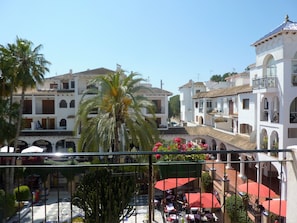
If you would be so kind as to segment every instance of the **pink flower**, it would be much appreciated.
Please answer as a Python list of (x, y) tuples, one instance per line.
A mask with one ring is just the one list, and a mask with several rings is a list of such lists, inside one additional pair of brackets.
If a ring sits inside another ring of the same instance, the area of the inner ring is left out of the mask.
[(188, 148), (192, 148), (193, 147), (193, 143), (192, 142), (188, 142), (187, 145)]
[(157, 154), (155, 155), (156, 159), (160, 159), (161, 157), (161, 155), (159, 154)]
[(182, 140), (180, 139), (182, 138), (177, 137), (175, 139), (174, 137), (174, 142), (178, 144), (180, 144)]

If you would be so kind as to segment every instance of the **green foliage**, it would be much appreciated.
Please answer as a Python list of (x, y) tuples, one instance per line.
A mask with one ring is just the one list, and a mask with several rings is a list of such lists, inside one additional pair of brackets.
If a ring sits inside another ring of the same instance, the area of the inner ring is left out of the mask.
[(222, 75), (217, 74), (215, 75), (211, 75), (213, 76), (209, 79), (212, 81), (219, 82), (223, 82), (227, 81), (224, 79), (230, 76), (237, 74), (236, 72), (228, 72)]
[(172, 96), (169, 100), (169, 118), (174, 117), (175, 117), (179, 118), (180, 116), (180, 96), (178, 95), (174, 95), (176, 96)]
[(206, 193), (207, 192), (212, 192), (213, 186), (212, 178), (211, 177), (209, 173), (207, 172), (203, 172), (201, 177), (202, 185)]
[(232, 196), (226, 198), (226, 209), (229, 216), (232, 222), (241, 223), (252, 223), (251, 219), (247, 216), (246, 207), (244, 199), (238, 195), (233, 194)]
[(0, 132), (0, 144), (4, 145), (5, 140), (7, 142), (11, 142), (15, 136), (16, 132), (16, 124), (15, 124), (18, 119), (19, 112), (19, 104), (14, 103), (12, 104), (7, 100), (3, 100), (1, 97), (0, 102), (0, 127), (1, 125)]
[(84, 210), (85, 214), (86, 222), (90, 223), (97, 222), (107, 223), (114, 222), (119, 222), (126, 216), (130, 214), (133, 208), (128, 205), (135, 191), (136, 187), (134, 172), (125, 172), (115, 168), (113, 169), (103, 169), (92, 171), (86, 174), (81, 181), (76, 191), (73, 196), (73, 204)]
[(14, 194), (17, 201), (25, 201), (29, 200), (31, 196), (30, 189), (28, 186), (24, 185), (23, 185), (21, 186), (20, 186), (14, 189)]
[(0, 190), (0, 221), (3, 222), (3, 219), (12, 216), (15, 212), (15, 207), (14, 209), (15, 202), (15, 198), (13, 194), (5, 194), (5, 191), (1, 189)]
[[(100, 75), (91, 81), (90, 84), (101, 87), (88, 89), (84, 94), (80, 103), (76, 123), (77, 127), (81, 126), (81, 135), (78, 147), (78, 151), (98, 151), (99, 146), (108, 152), (111, 147), (113, 151), (130, 150), (129, 145), (133, 144), (145, 150), (149, 150), (158, 137), (157, 124), (156, 126), (155, 115), (152, 109), (153, 105), (148, 99), (142, 96), (145, 92), (149, 92), (150, 90), (141, 85), (142, 78), (137, 78), (138, 74), (133, 72), (128, 75), (121, 71), (113, 73), (106, 75)], [(151, 115), (145, 117), (141, 110), (147, 110)], [(90, 119), (88, 114), (95, 112), (96, 115)], [(86, 97), (92, 93), (95, 97)]]

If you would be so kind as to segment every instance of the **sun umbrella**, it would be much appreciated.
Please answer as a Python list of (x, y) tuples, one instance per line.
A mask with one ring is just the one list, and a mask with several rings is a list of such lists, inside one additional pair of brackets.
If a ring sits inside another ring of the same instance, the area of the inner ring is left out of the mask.
[(6, 152), (13, 153), (14, 151), (14, 147), (13, 147), (4, 146), (0, 148), (0, 152), (3, 152), (8, 153)]
[(221, 206), (219, 202), (215, 196), (211, 193), (186, 193), (186, 197), (189, 205), (191, 207), (211, 208), (220, 208)]
[(287, 204), (286, 200), (280, 200), (276, 199), (274, 200), (269, 200), (262, 202), (262, 206), (267, 210), (270, 212), (275, 213), (273, 214), (279, 215), (283, 217), (286, 217), (286, 210)]
[(160, 180), (156, 182), (155, 187), (155, 188), (160, 190), (163, 191), (169, 190), (175, 188), (182, 186), (190, 182), (195, 180), (197, 178), (168, 178), (166, 179)]
[(21, 153), (41, 153), (45, 150), (43, 148), (36, 146), (31, 146), (21, 151)]
[(262, 184), (255, 182), (248, 182), (250, 183), (245, 183), (238, 186), (238, 191), (246, 193), (250, 195), (253, 195), (261, 197), (277, 197), (278, 195), (272, 190), (266, 186)]

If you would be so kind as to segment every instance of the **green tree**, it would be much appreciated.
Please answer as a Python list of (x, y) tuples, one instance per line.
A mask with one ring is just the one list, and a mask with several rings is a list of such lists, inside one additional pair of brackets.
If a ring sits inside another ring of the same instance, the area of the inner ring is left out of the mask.
[(15, 69), (13, 69), (14, 65), (13, 61), (14, 61), (11, 49), (12, 47), (9, 43), (7, 47), (0, 45), (0, 97), (0, 126), (2, 127), (0, 130), (0, 145), (10, 145), (15, 136), (16, 132), (16, 125), (18, 118), (19, 111), (19, 107), (18, 103), (13, 103), (12, 97), (15, 89), (14, 86), (15, 77), (14, 72)]
[(7, 47), (10, 49), (12, 58), (11, 57), (11, 62), (14, 66), (10, 69), (13, 69), (13, 73), (15, 73), (16, 87), (20, 87), (21, 91), (21, 96), (19, 114), (19, 119), (17, 125), (17, 129), (15, 138), (14, 143), (15, 148), (17, 147), (17, 143), (21, 128), (22, 119), (22, 115), (24, 103), (25, 92), (27, 89), (35, 87), (37, 83), (41, 83), (44, 79), (45, 72), (49, 72), (49, 68), (50, 62), (45, 59), (43, 54), (39, 53), (43, 45), (39, 45), (33, 49), (34, 46), (32, 42), (28, 40), (19, 38), (17, 36), (16, 44), (11, 44)]
[(104, 223), (117, 222), (121, 222), (124, 217), (131, 215), (133, 208), (129, 204), (136, 189), (135, 176), (135, 172), (124, 172), (115, 168), (116, 169), (105, 169), (101, 168), (100, 170), (93, 171), (86, 174), (81, 181), (76, 191), (73, 196), (73, 204), (84, 210), (87, 223), (100, 222)]
[(236, 72), (228, 72), (222, 75), (217, 74), (215, 75), (211, 75), (213, 76), (209, 79), (212, 81), (219, 82), (223, 82), (227, 81), (225, 79), (230, 76), (237, 74)]
[[(21, 130), (22, 116), (24, 101), (25, 91), (29, 88), (35, 87), (37, 83), (41, 83), (44, 78), (44, 74), (49, 71), (48, 67), (47, 67), (50, 63), (44, 58), (43, 54), (38, 53), (43, 45), (39, 45), (35, 48), (33, 48), (33, 42), (23, 39), (17, 37), (16, 42), (17, 43), (9, 44), (6, 46), (0, 45), (0, 66), (3, 78), (4, 77), (2, 89), (2, 96), (10, 95), (10, 108), (12, 108), (12, 95), (16, 88), (21, 88), (21, 97), (19, 110), (18, 115), (18, 119), (15, 124), (15, 132), (10, 132), (6, 138), (8, 139), (9, 146), (13, 140), (14, 142), (14, 147), (17, 148), (17, 144), (19, 135)], [(14, 168), (6, 168), (6, 191), (12, 191), (13, 187), (14, 172)], [(10, 115), (8, 119), (9, 126), (13, 124), (12, 115)], [(15, 133), (13, 139), (9, 140), (13, 133)], [(12, 164), (16, 161), (12, 159)], [(7, 93), (9, 90), (9, 94)]]
[[(131, 143), (145, 150), (150, 150), (157, 138), (158, 134), (152, 104), (149, 100), (141, 95), (146, 88), (139, 83), (144, 79), (136, 77), (139, 75), (133, 72), (127, 76), (121, 71), (101, 76), (99, 76), (92, 80), (90, 84), (97, 87), (87, 89), (84, 94), (78, 110), (77, 122), (77, 127), (81, 126), (81, 137), (78, 146), (78, 150), (89, 151), (98, 151), (98, 147), (104, 148), (105, 151), (109, 151), (112, 147), (112, 151), (128, 150)], [(150, 116), (144, 116), (142, 110), (146, 110)], [(92, 118), (89, 117), (91, 113), (95, 114)], [(91, 94), (93, 97), (85, 97)]]
[(180, 96), (178, 95), (176, 95), (172, 97), (169, 100), (169, 118), (174, 117), (179, 118), (180, 116)]

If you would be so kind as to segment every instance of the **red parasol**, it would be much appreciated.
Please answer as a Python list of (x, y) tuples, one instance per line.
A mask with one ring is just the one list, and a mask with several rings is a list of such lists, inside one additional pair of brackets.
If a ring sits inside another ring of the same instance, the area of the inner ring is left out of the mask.
[(262, 202), (262, 206), (267, 210), (277, 215), (284, 217), (286, 217), (286, 210), (287, 204), (286, 200), (280, 200), (277, 199), (273, 200), (269, 200)]
[(155, 187), (155, 188), (160, 190), (163, 191), (169, 190), (175, 188), (182, 186), (188, 183), (197, 179), (198, 178), (168, 178), (166, 179), (160, 180), (156, 182)]
[(262, 184), (255, 182), (248, 182), (250, 183), (245, 183), (238, 186), (238, 191), (246, 193), (250, 195), (254, 195), (260, 197), (278, 197), (278, 195), (272, 190), (266, 186)]
[(191, 207), (211, 208), (221, 208), (221, 206), (219, 202), (215, 196), (211, 193), (186, 193), (186, 197), (189, 205)]

